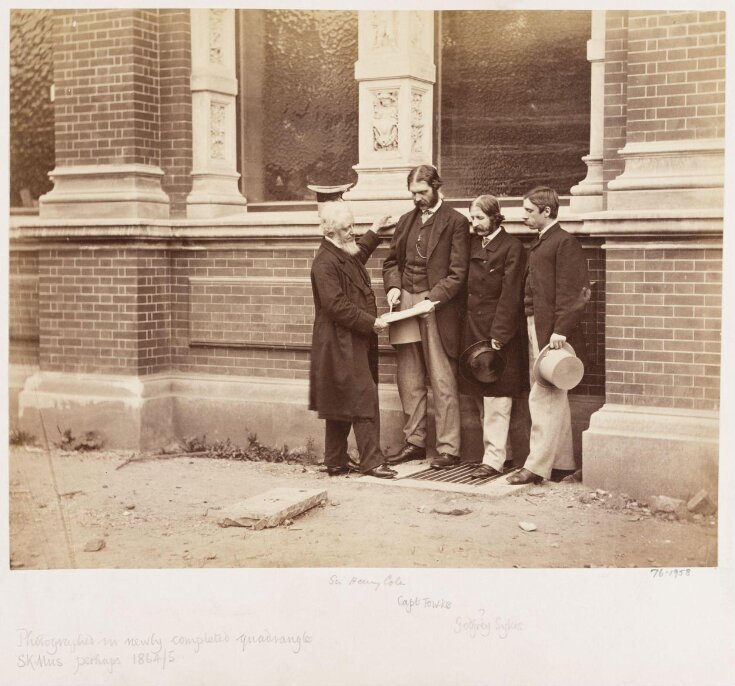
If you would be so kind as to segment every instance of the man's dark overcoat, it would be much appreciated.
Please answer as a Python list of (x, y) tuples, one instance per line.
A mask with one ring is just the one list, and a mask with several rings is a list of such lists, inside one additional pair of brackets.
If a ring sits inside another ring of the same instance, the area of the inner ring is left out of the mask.
[(491, 384), (468, 381), (460, 375), (460, 391), (472, 395), (507, 397), (518, 396), (529, 389), (527, 336), (523, 308), (523, 292), (526, 263), (525, 248), (521, 242), (501, 228), (499, 234), (483, 249), (481, 236), (472, 235), (470, 242), (470, 264), (467, 286), (468, 296), (463, 329), (462, 350), (476, 342), (494, 339), (502, 344), (502, 354), (505, 360), (505, 368), (499, 380)]
[(377, 388), (378, 366), (377, 336), (372, 329), (377, 315), (376, 300), (364, 264), (380, 242), (380, 238), (372, 231), (368, 231), (358, 242), (360, 253), (354, 258), (323, 238), (312, 265), (311, 278), (315, 310), (310, 367), (309, 409), (317, 411), (322, 419), (350, 421), (361, 418), (374, 418), (379, 410)]
[[(440, 303), (436, 308), (436, 319), (444, 350), (449, 357), (457, 358), (460, 352), (461, 320), (464, 302), (464, 289), (468, 268), (469, 246), (469, 222), (463, 215), (442, 202), (434, 216), (427, 254), (427, 276), (430, 289), (427, 297)], [(390, 244), (389, 250), (383, 264), (383, 277), (386, 294), (391, 288), (401, 288), (401, 280), (406, 262), (406, 245), (411, 226), (415, 220), (419, 221), (421, 212), (417, 207), (400, 217)]]
[(533, 294), (533, 311), (539, 350), (547, 345), (552, 333), (557, 333), (565, 336), (579, 358), (586, 363), (586, 349), (584, 333), (581, 326), (585, 306), (591, 294), (587, 263), (582, 246), (576, 238), (562, 229), (561, 225), (556, 223), (532, 243), (529, 250), (526, 276)]

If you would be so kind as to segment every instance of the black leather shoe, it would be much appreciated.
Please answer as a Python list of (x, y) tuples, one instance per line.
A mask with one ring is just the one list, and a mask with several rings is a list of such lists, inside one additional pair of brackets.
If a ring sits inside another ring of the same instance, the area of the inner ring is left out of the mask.
[(477, 467), (471, 472), (470, 471), (469, 477), (473, 479), (499, 476), (502, 473), (497, 470), (491, 466), (486, 464), (482, 464)]
[(557, 482), (563, 481), (567, 477), (572, 475), (576, 472), (574, 469), (568, 470), (553, 469), (550, 477), (550, 481)]
[(353, 472), (358, 472), (360, 471), (360, 467), (359, 463), (354, 461), (352, 458), (348, 458), (347, 465), (346, 464), (348, 471)]
[(376, 467), (366, 472), (365, 471), (365, 475), (380, 478), (393, 478), (396, 476), (397, 472), (391, 469), (384, 464)]
[(394, 465), (414, 460), (424, 459), (426, 456), (425, 448), (419, 447), (408, 442), (401, 450), (400, 452), (395, 455), (388, 458), (386, 463), (389, 465)]
[(352, 470), (346, 465), (336, 465), (332, 466), (327, 466), (326, 471), (329, 476), (339, 476), (348, 474)]
[(460, 461), (459, 456), (449, 455), (451, 454), (443, 453), (430, 462), (430, 467), (436, 469), (444, 469), (453, 467), (459, 465)]
[(535, 474), (524, 468), (522, 468), (516, 473), (509, 476), (506, 480), (509, 484), (516, 485), (521, 485), (531, 483), (537, 484), (543, 482), (543, 477)]

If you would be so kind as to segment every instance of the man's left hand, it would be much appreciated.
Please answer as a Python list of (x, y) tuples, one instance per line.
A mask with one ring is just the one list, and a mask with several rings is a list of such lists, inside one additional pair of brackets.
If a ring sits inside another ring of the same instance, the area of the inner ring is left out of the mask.
[(435, 310), (436, 304), (438, 304), (438, 301), (433, 301), (427, 298), (414, 305), (414, 307), (419, 313), (418, 317), (426, 318), (429, 314)]
[(550, 337), (549, 344), (550, 349), (561, 349), (566, 341), (566, 336), (556, 333), (552, 333)]

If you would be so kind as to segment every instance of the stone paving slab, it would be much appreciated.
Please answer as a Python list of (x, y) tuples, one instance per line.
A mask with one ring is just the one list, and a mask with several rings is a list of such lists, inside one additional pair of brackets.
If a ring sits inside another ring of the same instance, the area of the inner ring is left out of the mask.
[(274, 527), (318, 505), (327, 499), (327, 490), (291, 488), (275, 488), (230, 506), (223, 511), (219, 519), (220, 526), (245, 526), (257, 530)]

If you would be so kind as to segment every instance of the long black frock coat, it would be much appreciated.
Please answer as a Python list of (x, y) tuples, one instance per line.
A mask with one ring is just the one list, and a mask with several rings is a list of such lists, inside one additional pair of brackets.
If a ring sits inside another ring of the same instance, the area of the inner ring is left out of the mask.
[(460, 374), (460, 391), (467, 394), (502, 397), (518, 396), (529, 389), (527, 336), (523, 308), (523, 289), (526, 264), (526, 252), (521, 242), (501, 228), (499, 234), (483, 249), (481, 236), (473, 234), (470, 240), (470, 262), (467, 286), (467, 304), (463, 326), (462, 349), (466, 349), (475, 342), (494, 339), (503, 344), (501, 353), (505, 358), (505, 369), (497, 382), (489, 384), (468, 381)]
[(326, 239), (322, 240), (311, 268), (311, 282), (315, 308), (310, 367), (309, 409), (319, 412), (320, 418), (350, 421), (362, 418), (376, 418), (378, 411), (378, 364), (377, 335), (372, 331), (377, 312), (375, 296), (364, 264), (380, 242), (380, 238), (371, 230), (357, 241), (361, 252), (353, 258)]

